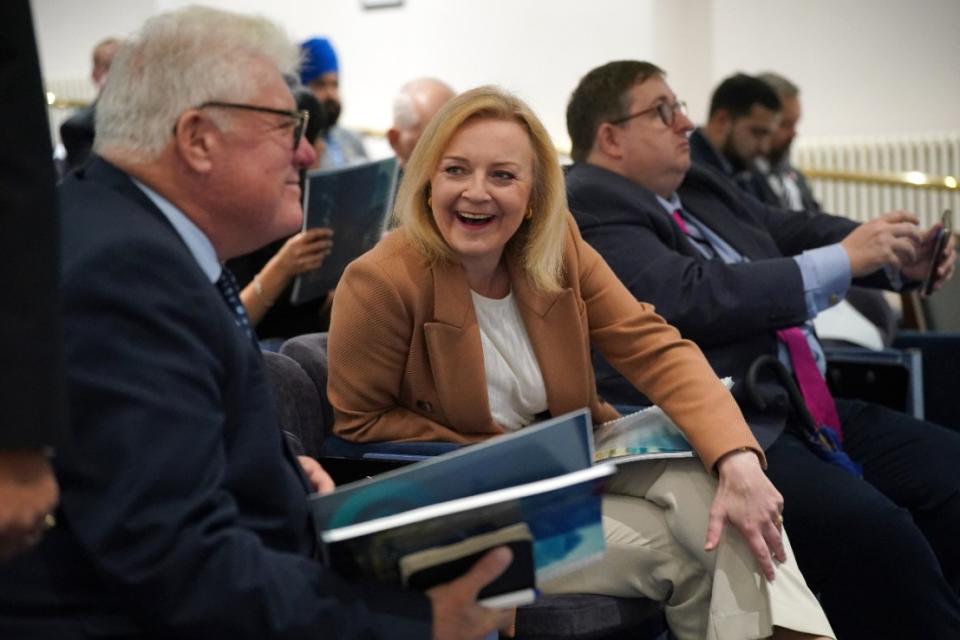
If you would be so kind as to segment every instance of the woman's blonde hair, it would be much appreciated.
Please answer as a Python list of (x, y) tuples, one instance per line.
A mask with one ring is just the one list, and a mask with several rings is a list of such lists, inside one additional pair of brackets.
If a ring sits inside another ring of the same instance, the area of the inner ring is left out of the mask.
[(453, 253), (438, 230), (428, 203), (430, 182), (450, 141), (459, 129), (468, 121), (480, 118), (487, 118), (517, 122), (527, 131), (534, 153), (532, 190), (528, 204), (533, 216), (524, 220), (515, 235), (508, 241), (505, 252), (515, 264), (521, 267), (535, 287), (543, 291), (555, 291), (562, 287), (562, 270), (567, 208), (563, 175), (554, 146), (545, 128), (529, 107), (520, 99), (496, 87), (485, 86), (468, 91), (451, 100), (433, 117), (416, 146), (406, 167), (394, 209), (394, 217), (429, 260), (439, 262), (453, 259)]

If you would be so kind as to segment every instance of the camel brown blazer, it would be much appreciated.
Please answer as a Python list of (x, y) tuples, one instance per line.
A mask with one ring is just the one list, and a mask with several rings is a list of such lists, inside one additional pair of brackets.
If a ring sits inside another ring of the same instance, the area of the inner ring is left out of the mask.
[[(431, 264), (400, 228), (348, 267), (337, 288), (329, 336), (329, 397), (335, 412), (335, 434), (355, 442), (396, 441), (448, 441), (471, 444), (505, 432), (490, 416), (480, 333), (466, 277), (459, 263)], [(764, 456), (731, 395), (720, 382), (696, 345), (682, 337), (647, 305), (634, 298), (595, 251), (583, 241), (571, 217), (564, 249), (565, 287), (549, 294), (535, 289), (520, 269), (508, 262), (513, 293), (543, 375), (550, 414), (555, 415), (588, 406), (595, 424), (617, 417), (617, 412), (597, 395), (590, 355), (591, 345), (679, 425), (709, 471), (723, 454), (745, 446)]]

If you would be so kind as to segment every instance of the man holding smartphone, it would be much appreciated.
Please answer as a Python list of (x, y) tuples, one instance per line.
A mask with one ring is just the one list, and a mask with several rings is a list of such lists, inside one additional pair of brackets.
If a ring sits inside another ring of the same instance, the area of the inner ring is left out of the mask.
[[(771, 208), (746, 194), (726, 175), (691, 158), (693, 124), (658, 66), (638, 61), (615, 61), (588, 72), (573, 93), (566, 113), (574, 163), (565, 173), (569, 205), (584, 237), (603, 257), (637, 299), (648, 302), (686, 338), (698, 344), (718, 375), (734, 378), (733, 394), (768, 459), (767, 474), (784, 499), (783, 518), (800, 568), (840, 638), (954, 638), (960, 624), (960, 434), (872, 403), (832, 397), (823, 376), (824, 352), (808, 321), (821, 309), (837, 303), (851, 283), (892, 288), (897, 277), (907, 286), (921, 286), (933, 263), (935, 289), (954, 271), (956, 241), (950, 238), (938, 256), (934, 241), (941, 225), (923, 231), (912, 214), (894, 211), (863, 224), (824, 213)], [(646, 402), (607, 362), (594, 360), (600, 395), (613, 404), (638, 405)], [(779, 366), (792, 370), (804, 397), (791, 401), (790, 374), (773, 375)]]

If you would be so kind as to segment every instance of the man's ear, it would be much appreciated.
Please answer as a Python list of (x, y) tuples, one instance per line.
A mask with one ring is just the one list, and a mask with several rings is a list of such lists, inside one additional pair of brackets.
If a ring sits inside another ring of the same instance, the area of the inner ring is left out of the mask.
[(724, 138), (728, 136), (733, 123), (733, 119), (729, 110), (725, 109), (719, 109), (709, 118), (715, 130), (722, 133)]
[(182, 161), (193, 170), (199, 173), (208, 173), (213, 166), (212, 155), (221, 143), (221, 132), (211, 119), (197, 109), (191, 109), (182, 113), (177, 122), (174, 132), (176, 150)]
[(594, 148), (605, 156), (615, 159), (619, 159), (623, 156), (622, 143), (622, 129), (608, 122), (604, 122), (599, 125), (595, 139)]
[(387, 132), (387, 139), (389, 143), (395, 154), (399, 155), (399, 142), (400, 134), (399, 130), (395, 127), (391, 127)]

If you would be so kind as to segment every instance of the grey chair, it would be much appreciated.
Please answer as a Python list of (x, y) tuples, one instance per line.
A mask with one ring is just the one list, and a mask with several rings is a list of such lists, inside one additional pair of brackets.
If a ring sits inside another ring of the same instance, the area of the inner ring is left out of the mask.
[[(281, 348), (280, 353), (264, 353), (266, 368), (278, 407), (281, 425), (291, 442), (301, 442), (305, 453), (318, 458), (329, 472), (332, 465), (341, 471), (339, 481), (344, 475), (343, 468), (352, 466), (362, 468), (356, 475), (361, 478), (370, 471), (372, 465), (381, 464), (394, 466), (414, 461), (401, 459), (346, 458), (330, 454), (328, 442), (333, 413), (326, 395), (326, 334), (308, 334), (289, 339)], [(667, 630), (661, 603), (642, 598), (623, 598), (589, 594), (541, 596), (534, 604), (517, 609), (517, 640), (653, 640), (665, 637)]]

